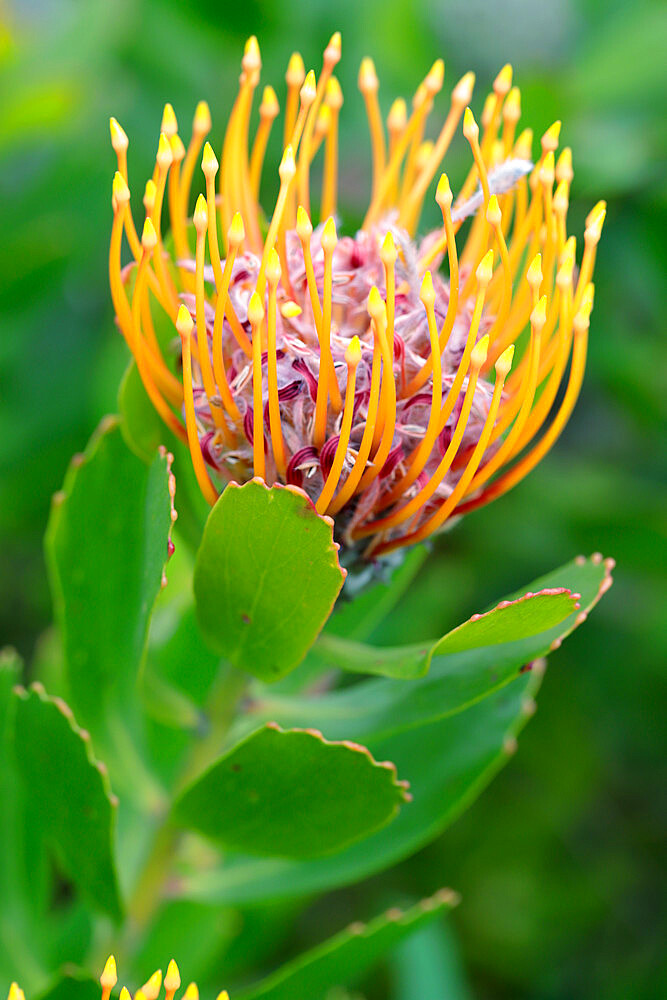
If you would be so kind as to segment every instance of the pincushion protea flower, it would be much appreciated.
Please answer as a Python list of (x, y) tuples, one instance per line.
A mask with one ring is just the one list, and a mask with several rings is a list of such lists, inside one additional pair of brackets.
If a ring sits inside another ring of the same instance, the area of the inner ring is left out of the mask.
[[(164, 1000), (173, 1000), (181, 984), (180, 974), (176, 962), (172, 959), (169, 963), (163, 982), (161, 970), (157, 970), (142, 987), (134, 993), (134, 1000), (158, 1000), (162, 986), (164, 984)], [(101, 1000), (110, 1000), (111, 992), (117, 984), (117, 977), (116, 962), (114, 956), (110, 956), (106, 963), (100, 979), (102, 990)], [(182, 995), (182, 1000), (199, 1000), (199, 992), (195, 983), (190, 983)], [(17, 983), (12, 983), (10, 987), (7, 1000), (25, 1000), (24, 994)], [(131, 1000), (131, 995), (127, 988), (123, 987), (120, 992), (120, 1000)], [(216, 1000), (229, 1000), (228, 992), (223, 990), (218, 996)]]
[[(279, 190), (273, 211), (266, 217), (257, 202), (263, 158), (279, 102), (271, 87), (265, 88), (252, 148), (248, 138), (253, 97), (262, 66), (256, 38), (246, 43), (238, 94), (227, 124), (220, 164), (205, 137), (212, 126), (207, 105), (198, 105), (187, 151), (180, 139), (172, 106), (165, 107), (154, 173), (145, 190), (146, 219), (140, 239), (129, 205), (126, 134), (113, 118), (110, 129), (119, 167), (114, 179), (110, 279), (117, 321), (135, 357), (147, 393), (171, 430), (188, 443), (201, 490), (212, 505), (226, 480), (256, 478), (303, 487), (320, 513), (334, 515), (338, 539), (369, 557), (427, 538), (454, 517), (504, 494), (536, 465), (557, 439), (575, 404), (582, 381), (593, 298), (592, 271), (605, 213), (602, 201), (588, 215), (580, 268), (575, 264), (575, 241), (565, 230), (573, 163), (567, 147), (555, 161), (561, 123), (555, 122), (542, 137), (538, 162), (531, 162), (532, 133), (528, 128), (516, 136), (521, 100), (508, 65), (500, 72), (484, 105), (481, 134), (469, 106), (475, 77), (468, 72), (453, 89), (449, 110), (435, 141), (424, 139), (426, 122), (443, 84), (444, 63), (436, 62), (415, 92), (410, 116), (401, 99), (392, 105), (385, 134), (378, 102), (378, 81), (371, 60), (363, 62), (358, 81), (368, 112), (373, 159), (372, 198), (362, 227), (355, 236), (338, 237), (336, 225), (338, 122), (343, 97), (333, 71), (341, 55), (339, 34), (327, 45), (318, 81), (295, 53), (289, 62)], [(421, 239), (415, 237), (423, 202), (461, 121), (473, 162), (455, 200), (446, 174), (440, 175), (435, 196), (444, 226)], [(181, 337), (182, 380), (163, 353), (154, 330), (154, 314), (162, 309)], [(311, 224), (310, 168), (320, 146), (324, 146), (319, 226)], [(201, 148), (205, 191), (196, 201), (191, 230), (188, 215), (193, 174)], [(174, 252), (166, 252), (160, 224), (167, 195)], [(123, 230), (136, 260), (121, 271)], [(467, 238), (457, 247), (457, 233), (466, 224)], [(438, 271), (446, 256), (448, 274)]]

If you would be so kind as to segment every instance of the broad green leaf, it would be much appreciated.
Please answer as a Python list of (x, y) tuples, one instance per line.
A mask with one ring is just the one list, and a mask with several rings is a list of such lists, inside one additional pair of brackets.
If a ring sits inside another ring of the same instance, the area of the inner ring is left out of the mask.
[(533, 673), (524, 675), (515, 682), (462, 712), (431, 724), (405, 731), (375, 744), (374, 755), (383, 760), (391, 753), (400, 773), (409, 776), (412, 801), (389, 826), (332, 857), (296, 862), (278, 858), (264, 859), (232, 856), (216, 870), (193, 874), (183, 880), (179, 888), (188, 898), (239, 904), (308, 895), (355, 882), (390, 866), (413, 853), (440, 833), (482, 790), (508, 758), (513, 745), (512, 741), (527, 719), (526, 700), (538, 688), (539, 676)]
[(314, 651), (326, 664), (345, 670), (406, 680), (425, 676), (433, 659), (474, 649), (479, 652), (483, 648), (487, 649), (490, 669), (497, 669), (498, 646), (537, 635), (560, 623), (576, 609), (576, 601), (567, 589), (560, 588), (523, 596), (512, 602), (505, 602), (491, 611), (481, 615), (476, 615), (434, 644), (428, 643), (402, 647), (376, 647), (347, 641), (338, 637), (326, 635), (321, 636)]
[(210, 514), (195, 566), (194, 589), (200, 626), (210, 645), (234, 664), (267, 681), (278, 679), (300, 664), (330, 614), (344, 580), (332, 534), (332, 522), (318, 515), (306, 494), (294, 487), (267, 487), (261, 480), (254, 480), (242, 486), (232, 483), (227, 487)]
[[(581, 595), (580, 608), (558, 625), (530, 639), (517, 639), (513, 665), (506, 680), (492, 675), (484, 664), (485, 683), (477, 682), (474, 697), (465, 683), (465, 672), (473, 670), (476, 649), (444, 656), (442, 670), (433, 663), (429, 677), (408, 683), (383, 679), (371, 680), (341, 693), (335, 692), (318, 698), (286, 700), (280, 723), (296, 725), (306, 711), (328, 738), (343, 730), (350, 739), (364, 740), (376, 759), (391, 759), (409, 783), (413, 801), (388, 828), (330, 858), (298, 862), (277, 859), (229, 858), (218, 870), (187, 876), (182, 888), (187, 895), (207, 901), (244, 902), (296, 897), (351, 883), (384, 869), (415, 852), (439, 834), (481, 791), (514, 751), (516, 737), (534, 710), (534, 698), (541, 680), (541, 669), (520, 673), (520, 666), (539, 658), (571, 632), (610, 585), (609, 565), (595, 558), (573, 562), (531, 585), (530, 590), (565, 586)], [(277, 698), (269, 708), (274, 717), (281, 714)], [(361, 692), (361, 704), (354, 706), (354, 692)], [(460, 689), (455, 697), (448, 696), (450, 686)], [(373, 696), (376, 691), (382, 704), (379, 708)], [(404, 708), (408, 723), (403, 725)]]
[(114, 825), (117, 802), (110, 790), (105, 768), (93, 758), (89, 734), (78, 728), (69, 707), (59, 699), (49, 699), (41, 685), (34, 685), (30, 691), (21, 691), (17, 697), (14, 744), (16, 762), (43, 835), (55, 850), (67, 874), (90, 903), (116, 918), (120, 916), (121, 906), (113, 856)]
[(132, 690), (143, 654), (152, 609), (162, 583), (172, 521), (168, 456), (158, 453), (148, 467), (126, 447), (116, 418), (105, 419), (83, 455), (74, 460), (65, 479), (63, 490), (54, 497), (46, 538), (46, 552), (55, 607), (63, 637), (70, 699), (81, 722), (92, 728), (103, 713), (113, 691), (124, 695)]
[(401, 942), (417, 931), (427, 926), (458, 901), (456, 895), (449, 890), (442, 891), (406, 910), (392, 909), (366, 924), (355, 923), (320, 945), (290, 961), (275, 973), (254, 987), (236, 994), (238, 1000), (324, 1000), (329, 989), (339, 986), (353, 985), (385, 955), (391, 952)]
[(175, 819), (179, 824), (198, 831), (229, 848), (255, 853), (294, 858), (316, 857), (332, 853), (368, 835), (392, 820), (407, 797), (404, 783), (398, 781), (395, 768), (389, 763), (377, 763), (364, 747), (346, 742), (330, 743), (313, 730), (284, 730), (268, 724), (236, 745), (186, 790), (175, 806)]
[[(441, 719), (464, 708), (514, 679), (519, 671), (544, 655), (575, 628), (580, 615), (585, 615), (597, 601), (609, 575), (605, 564), (591, 560), (574, 561), (531, 584), (527, 590), (506, 599), (518, 603), (496, 609), (455, 629), (433, 648), (429, 674), (410, 683), (389, 679), (370, 680), (317, 698), (273, 698), (270, 689), (259, 696), (253, 712), (253, 719), (271, 719), (283, 725), (313, 725), (335, 740), (351, 736), (363, 741)], [(535, 592), (564, 588), (581, 597), (576, 603), (566, 595), (526, 596)], [(530, 635), (542, 613), (546, 613), (545, 628)], [(475, 647), (474, 643), (493, 639), (499, 644)], [(564, 619), (561, 614), (569, 603), (570, 612)]]

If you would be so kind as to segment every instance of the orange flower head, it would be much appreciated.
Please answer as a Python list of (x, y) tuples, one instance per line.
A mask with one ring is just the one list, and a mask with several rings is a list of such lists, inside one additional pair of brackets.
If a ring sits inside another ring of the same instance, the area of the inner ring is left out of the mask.
[[(370, 203), (362, 227), (354, 236), (337, 231), (338, 131), (344, 96), (333, 72), (341, 56), (341, 37), (336, 33), (326, 47), (318, 79), (296, 52), (289, 61), (277, 193), (272, 209), (264, 215), (258, 199), (267, 141), (279, 113), (278, 96), (270, 85), (263, 89), (255, 137), (249, 138), (252, 105), (262, 66), (256, 38), (245, 43), (239, 89), (218, 156), (206, 139), (212, 124), (207, 104), (197, 105), (188, 146), (180, 139), (173, 106), (165, 106), (154, 171), (144, 190), (145, 219), (140, 236), (129, 203), (126, 133), (112, 118), (111, 135), (119, 166), (113, 182), (110, 283), (118, 324), (132, 352), (147, 394), (169, 429), (188, 445), (201, 490), (212, 505), (228, 480), (245, 481), (254, 476), (303, 488), (319, 512), (334, 516), (337, 536), (353, 555), (379, 556), (429, 537), (456, 517), (505, 493), (531, 470), (554, 444), (576, 403), (584, 372), (593, 291), (592, 274), (605, 213), (602, 201), (588, 215), (580, 264), (566, 225), (572, 170), (571, 150), (558, 151), (560, 121), (546, 130), (537, 161), (532, 160), (532, 131), (516, 132), (522, 108), (509, 65), (502, 68), (484, 105), (480, 128), (470, 108), (475, 76), (468, 72), (453, 88), (447, 111), (434, 110), (444, 81), (444, 63), (437, 61), (417, 88), (411, 104), (394, 100), (385, 126), (380, 109), (378, 76), (371, 59), (363, 59), (358, 82), (368, 116), (373, 165)], [(461, 134), (471, 153), (470, 172), (453, 189), (442, 167), (449, 144)], [(434, 185), (443, 227), (417, 237), (423, 203)], [(178, 350), (156, 334), (158, 314), (179, 333)], [(311, 166), (318, 155), (322, 162), (322, 187), (317, 199), (311, 189)], [(204, 181), (190, 217), (193, 181), (199, 162)], [(433, 139), (424, 139), (429, 116), (441, 120)], [(123, 233), (134, 259), (122, 268)], [(168, 211), (172, 239), (166, 244), (161, 220)]]

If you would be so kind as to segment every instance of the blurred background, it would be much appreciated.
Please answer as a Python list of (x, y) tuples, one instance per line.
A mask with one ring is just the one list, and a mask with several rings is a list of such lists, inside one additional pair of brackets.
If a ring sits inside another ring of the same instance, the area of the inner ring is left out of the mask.
[[(578, 554), (598, 550), (617, 559), (616, 584), (588, 622), (551, 658), (536, 717), (523, 735), (515, 758), (469, 811), (423, 853), (367, 884), (326, 897), (275, 950), (284, 953), (322, 939), (377, 901), (388, 905), (452, 885), (464, 899), (450, 921), (414, 938), (363, 989), (368, 998), (479, 1000), (656, 998), (667, 993), (660, 943), (667, 939), (660, 857), (663, 811), (665, 678), (664, 521), (665, 312), (667, 9), (664, 4), (553, 0), (547, 5), (528, 0), (376, 0), (245, 1), (237, 5), (204, 0), (15, 0), (0, 7), (0, 645), (11, 642), (28, 658), (52, 615), (41, 546), (51, 495), (60, 486), (70, 455), (82, 449), (102, 414), (111, 411), (127, 354), (112, 321), (106, 276), (113, 155), (109, 141), (108, 116), (116, 115), (130, 136), (130, 178), (138, 195), (152, 167), (163, 104), (171, 100), (186, 135), (197, 99), (210, 101), (217, 149), (235, 90), (243, 42), (251, 32), (258, 35), (264, 63), (263, 82), (273, 82), (281, 99), (286, 59), (295, 48), (318, 71), (323, 48), (334, 29), (343, 32), (340, 216), (349, 230), (360, 222), (370, 189), (370, 151), (356, 77), (362, 55), (375, 58), (384, 113), (395, 96), (409, 97), (435, 58), (445, 57), (449, 87), (469, 68), (477, 71), (476, 114), (497, 69), (510, 60), (522, 92), (523, 120), (538, 136), (556, 117), (563, 120), (561, 143), (573, 146), (575, 173), (569, 230), (581, 240), (585, 215), (600, 197), (609, 205), (596, 271), (596, 297), (586, 384), (574, 417), (551, 456), (511, 494), (470, 516), (443, 540), (378, 641), (407, 642), (438, 635), (500, 596)], [(463, 179), (468, 153), (462, 139), (446, 160), (453, 188)]]

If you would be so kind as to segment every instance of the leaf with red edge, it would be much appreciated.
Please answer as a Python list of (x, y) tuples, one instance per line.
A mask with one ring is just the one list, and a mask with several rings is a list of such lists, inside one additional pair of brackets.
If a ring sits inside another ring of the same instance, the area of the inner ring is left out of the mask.
[(331, 519), (319, 515), (305, 493), (296, 487), (268, 486), (258, 478), (244, 485), (228, 484), (209, 516), (195, 566), (194, 589), (200, 627), (210, 646), (234, 664), (267, 681), (278, 680), (302, 661), (330, 614), (346, 576), (339, 563)]
[(405, 782), (398, 781), (394, 765), (387, 762), (377, 763), (365, 747), (346, 741), (329, 743), (315, 730), (284, 729), (269, 723), (236, 745), (190, 786), (175, 804), (174, 817), (179, 824), (195, 829), (227, 847), (254, 853), (295, 858), (310, 858), (331, 854), (388, 824), (408, 797)]

